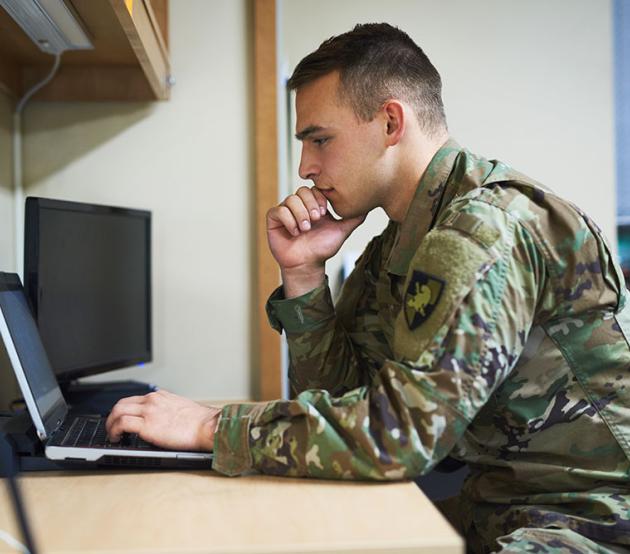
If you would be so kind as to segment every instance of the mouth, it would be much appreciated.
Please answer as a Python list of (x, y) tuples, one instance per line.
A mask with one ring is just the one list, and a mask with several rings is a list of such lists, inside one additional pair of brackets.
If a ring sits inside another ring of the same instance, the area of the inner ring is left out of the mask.
[(324, 188), (316, 187), (318, 191), (320, 191), (324, 196), (328, 197), (329, 194), (333, 192), (333, 189), (331, 188)]

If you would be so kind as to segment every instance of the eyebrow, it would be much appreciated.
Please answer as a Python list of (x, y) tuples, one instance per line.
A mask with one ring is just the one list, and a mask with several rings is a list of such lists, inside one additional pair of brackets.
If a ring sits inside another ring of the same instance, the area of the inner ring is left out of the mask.
[(300, 141), (302, 141), (310, 135), (317, 132), (322, 131), (326, 128), (320, 126), (314, 125), (310, 125), (295, 135), (296, 139)]

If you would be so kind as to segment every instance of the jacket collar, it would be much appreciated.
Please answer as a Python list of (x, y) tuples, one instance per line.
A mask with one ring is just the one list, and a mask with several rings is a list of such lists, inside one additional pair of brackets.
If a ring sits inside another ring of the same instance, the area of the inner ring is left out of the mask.
[(406, 276), (411, 261), (422, 240), (434, 225), (439, 216), (454, 198), (482, 185), (487, 182), (497, 163), (474, 156), (464, 149), (454, 140), (449, 138), (436, 153), (430, 162), (421, 178), (404, 220), (400, 223), (389, 223), (395, 227), (396, 238), (385, 268), (389, 273), (401, 276)]
[(430, 162), (422, 176), (408, 210), (402, 223), (392, 223), (397, 229), (397, 236), (386, 266), (387, 272), (402, 276), (406, 275), (410, 261), (422, 240), (432, 226), (444, 196), (447, 180), (452, 171), (455, 160), (461, 151), (461, 147), (454, 139), (449, 139), (436, 153)]

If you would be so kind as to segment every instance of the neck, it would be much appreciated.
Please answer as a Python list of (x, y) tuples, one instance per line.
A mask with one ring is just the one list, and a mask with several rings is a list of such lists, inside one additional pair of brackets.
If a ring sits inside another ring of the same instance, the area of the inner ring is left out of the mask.
[(446, 131), (435, 137), (427, 137), (423, 135), (419, 135), (416, 140), (408, 142), (405, 152), (401, 152), (401, 158), (395, 181), (388, 194), (388, 202), (383, 207), (389, 218), (394, 221), (399, 223), (404, 220), (419, 183), (433, 157), (449, 137)]

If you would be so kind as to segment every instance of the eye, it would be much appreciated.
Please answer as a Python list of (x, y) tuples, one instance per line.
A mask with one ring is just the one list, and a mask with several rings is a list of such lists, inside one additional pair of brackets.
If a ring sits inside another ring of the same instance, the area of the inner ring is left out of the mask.
[(326, 137), (322, 137), (320, 138), (313, 139), (313, 143), (317, 145), (318, 146), (322, 146), (328, 142), (330, 138)]

